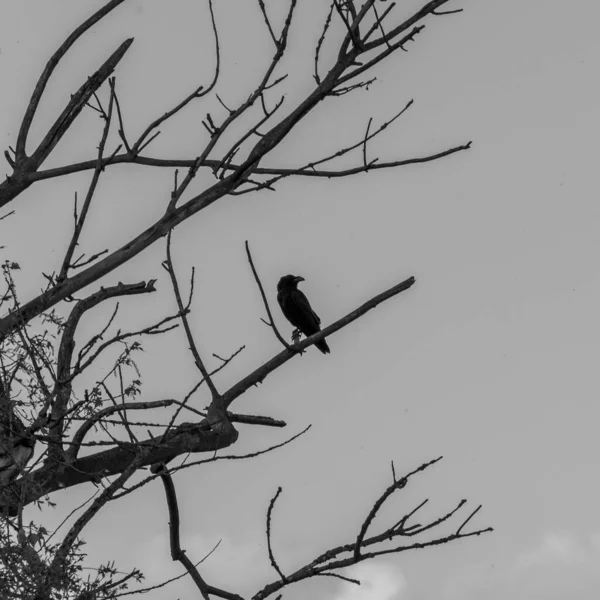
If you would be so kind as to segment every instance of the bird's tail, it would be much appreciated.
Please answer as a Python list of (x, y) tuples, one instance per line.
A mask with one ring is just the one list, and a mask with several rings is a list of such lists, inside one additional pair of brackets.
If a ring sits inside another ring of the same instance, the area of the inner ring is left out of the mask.
[(330, 349), (326, 341), (322, 340), (316, 343), (315, 342), (315, 346), (324, 354), (330, 353)]

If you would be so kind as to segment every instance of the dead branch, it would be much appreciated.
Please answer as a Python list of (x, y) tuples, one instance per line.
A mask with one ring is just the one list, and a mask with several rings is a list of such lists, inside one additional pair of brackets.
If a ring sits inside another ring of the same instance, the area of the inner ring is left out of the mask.
[[(278, 333), (246, 241), (247, 255), (273, 330), (285, 349), (220, 395), (210, 376), (228, 364), (233, 356), (210, 373), (204, 366), (187, 320), (191, 300), (184, 306), (171, 257), (170, 238), (173, 228), (225, 196), (273, 188), (275, 183), (289, 176), (336, 177), (435, 160), (469, 148), (471, 142), (423, 157), (392, 161), (368, 158), (368, 142), (399, 117), (411, 104), (376, 130), (371, 131), (372, 118), (359, 142), (298, 168), (272, 168), (262, 165), (271, 154), (322, 100), (367, 87), (375, 79), (361, 78), (391, 54), (406, 47), (424, 28), (425, 17), (458, 12), (437, 10), (449, 0), (431, 0), (398, 26), (387, 24), (394, 2), (380, 15), (373, 0), (364, 0), (359, 9), (353, 0), (332, 0), (314, 56), (316, 87), (287, 113), (277, 112), (284, 98), (274, 104), (269, 91), (288, 76), (279, 74), (298, 0), (291, 0), (281, 33), (275, 31), (263, 0), (256, 0), (276, 50), (246, 100), (230, 110), (216, 95), (224, 110), (209, 112), (204, 123), (209, 135), (205, 145), (184, 159), (164, 159), (140, 155), (160, 133), (159, 128), (193, 101), (214, 91), (220, 74), (220, 45), (212, 1), (208, 1), (215, 43), (216, 63), (212, 83), (197, 87), (170, 110), (148, 124), (134, 143), (129, 143), (115, 85), (110, 76), (133, 41), (125, 40), (75, 93), (30, 157), (26, 153), (27, 137), (47, 83), (60, 60), (81, 35), (125, 0), (112, 0), (75, 30), (51, 58), (37, 83), (19, 129), (16, 150), (5, 154), (14, 172), (0, 186), (0, 206), (7, 204), (35, 182), (93, 168), (91, 181), (80, 215), (75, 206), (75, 229), (58, 275), (46, 275), (48, 286), (43, 293), (20, 306), (12, 285), (0, 304), (13, 294), (16, 308), (0, 320), (0, 340), (16, 340), (24, 352), (23, 357), (0, 357), (0, 389), (9, 388), (12, 381), (33, 391), (41, 410), (28, 430), (33, 433), (48, 425), (49, 435), (35, 435), (50, 447), (41, 467), (0, 488), (0, 506), (12, 510), (18, 498), (18, 529), (22, 529), (21, 507), (58, 490), (89, 480), (98, 484), (105, 476), (117, 476), (76, 522), (60, 545), (37, 597), (41, 600), (58, 588), (61, 575), (84, 527), (109, 500), (126, 495), (159, 475), (163, 481), (171, 518), (171, 552), (193, 578), (204, 599), (213, 596), (237, 600), (241, 597), (208, 585), (181, 548), (176, 492), (169, 472), (218, 460), (249, 458), (288, 444), (298, 436), (266, 449), (244, 455), (215, 456), (216, 451), (234, 444), (238, 438), (233, 422), (281, 427), (286, 424), (268, 417), (237, 415), (226, 410), (234, 400), (301, 351), (342, 328), (387, 299), (411, 287), (415, 281), (412, 277), (385, 291), (313, 336), (291, 346)], [(63, 301), (74, 301), (73, 295), (133, 258), (168, 233), (166, 269), (170, 275), (179, 313), (141, 331), (117, 335), (96, 347), (114, 320), (84, 345), (73, 365), (74, 334), (83, 313), (108, 297), (153, 291), (153, 282), (138, 284), (147, 288), (99, 297), (116, 288), (105, 288), (78, 302), (64, 325), (56, 364), (35, 349), (36, 336), (28, 337), (27, 324)], [(181, 318), (191, 352), (203, 378), (182, 401), (125, 402), (126, 391), (118, 359), (111, 371), (118, 371), (120, 392), (112, 393), (102, 379), (92, 390), (99, 407), (109, 399), (113, 405), (93, 411), (86, 391), (85, 399), (74, 398), (72, 381), (109, 346), (134, 335), (165, 332), (164, 323)], [(164, 215), (121, 247), (73, 260), (100, 173), (108, 166), (131, 163), (156, 167), (183, 167), (188, 171), (180, 183), (177, 176)], [(392, 494), (406, 486), (411, 476), (437, 462), (437, 458), (397, 480), (393, 466), (393, 482), (377, 500), (361, 524), (354, 542), (329, 550), (291, 575), (285, 576), (276, 562), (271, 545), (271, 515), (281, 487), (270, 503), (267, 513), (268, 556), (280, 579), (254, 595), (257, 600), (276, 593), (288, 584), (314, 576), (336, 577), (354, 583), (358, 581), (335, 572), (376, 556), (445, 543), (491, 530), (485, 529), (462, 533), (481, 507), (472, 511), (452, 534), (392, 547), (380, 544), (423, 535), (449, 520), (465, 505), (466, 501), (425, 525), (408, 523), (427, 499), (381, 533), (373, 533), (378, 512)], [(39, 170), (86, 105), (106, 120), (95, 159), (46, 170)], [(128, 411), (147, 410), (161, 406), (177, 406), (168, 425), (129, 419)], [(326, 37), (341, 29), (344, 37), (335, 50), (333, 64), (323, 76), (319, 72), (319, 54)], [(218, 181), (190, 199), (182, 200), (200, 169), (211, 168)], [(187, 402), (205, 380), (213, 398), (206, 413), (188, 407)], [(339, 170), (316, 168), (356, 149), (362, 156), (358, 166)], [(212, 457), (167, 470), (163, 465), (173, 458), (190, 452), (213, 453)], [(118, 133), (123, 143), (109, 157), (104, 153), (115, 106), (118, 120)], [(126, 489), (125, 484), (134, 472), (144, 466), (152, 466), (152, 475)], [(100, 103), (97, 92), (108, 78), (111, 95), (107, 112)], [(162, 435), (139, 439), (137, 427), (166, 427)], [(110, 440), (84, 442), (94, 425), (104, 430)], [(224, 138), (244, 116), (252, 123), (231, 139)], [(174, 424), (182, 409), (194, 413), (195, 423)], [(63, 439), (68, 426), (86, 416), (70, 442)], [(81, 457), (78, 450), (83, 446), (100, 445), (108, 449)], [(45, 368), (53, 378), (55, 388), (50, 392), (42, 375)], [(122, 426), (116, 436), (111, 434), (112, 414)], [(104, 592), (135, 575), (130, 574), (103, 588)], [(25, 374), (25, 385), (18, 377), (21, 368)]]
[[(466, 537), (477, 536), (494, 530), (490, 527), (476, 530), (466, 533), (461, 533), (464, 527), (481, 508), (475, 509), (452, 533), (435, 537), (431, 539), (406, 545), (399, 545), (391, 548), (383, 544), (401, 537), (415, 535), (434, 528), (449, 520), (467, 501), (463, 499), (457, 507), (425, 526), (416, 526), (405, 528), (405, 523), (424, 503), (402, 517), (399, 522), (370, 537), (366, 537), (367, 530), (385, 503), (394, 492), (405, 487), (411, 477), (438, 462), (443, 457), (439, 457), (420, 466), (390, 485), (376, 501), (363, 522), (356, 541), (327, 550), (294, 572), (267, 585), (252, 596), (252, 600), (263, 600), (281, 590), (288, 585), (306, 580), (316, 576), (328, 575), (345, 578), (335, 572), (340, 569), (347, 568), (369, 559), (388, 554), (395, 554), (413, 549), (417, 549), (449, 543)], [(359, 583), (357, 580), (346, 578), (353, 583)]]
[[(214, 454), (210, 458), (187, 462), (175, 467), (169, 467), (169, 472), (173, 473), (180, 470), (220, 461), (237, 460), (245, 460), (257, 457), (277, 450), (291, 443), (308, 432), (308, 430), (313, 426), (309, 424), (305, 429), (281, 442), (256, 451), (241, 454), (219, 455)], [(128, 494), (142, 487), (157, 476), (164, 467), (164, 463), (151, 469), (153, 475), (144, 479), (130, 488), (120, 493), (117, 497)]]
[[(314, 162), (324, 162), (324, 158), (317, 161), (312, 161), (305, 166), (288, 168), (263, 167), (259, 166), (252, 170), (255, 175), (264, 175), (277, 176), (281, 178), (294, 176), (317, 177), (342, 177), (367, 172), (362, 165), (353, 168), (336, 170), (305, 170)], [(115, 156), (110, 164), (136, 164), (149, 167), (170, 168), (192, 168), (197, 161), (191, 159), (163, 159), (140, 156), (132, 158), (125, 154)], [(433, 161), (470, 148), (472, 141), (435, 154), (401, 160), (381, 162), (376, 168), (392, 168), (425, 162)], [(35, 181), (39, 181), (86, 170), (93, 168), (94, 161), (85, 161), (67, 166), (37, 172), (34, 177)], [(206, 159), (201, 166), (214, 170), (221, 165), (222, 161)], [(239, 169), (240, 165), (236, 163), (229, 163), (225, 166), (225, 170), (234, 171)], [(339, 156), (337, 152), (332, 155), (332, 158)]]
[(126, 0), (111, 0), (85, 21), (71, 33), (52, 56), (46, 65), (35, 87), (25, 112), (18, 135), (16, 149), (15, 153), (19, 162), (26, 157), (26, 144), (29, 131), (44, 91), (56, 67), (68, 51), (78, 39), (99, 21)]
[(322, 47), (330, 27), (333, 14), (333, 11), (335, 6), (333, 2), (332, 2), (328, 13), (323, 26), (322, 32), (317, 42), (315, 50), (314, 65), (314, 78), (318, 86), (321, 84), (321, 79), (319, 73), (319, 60)]
[[(208, 386), (214, 402), (219, 399), (220, 395), (213, 381), (200, 356), (187, 318), (187, 314), (191, 300), (191, 295), (187, 306), (184, 306), (180, 291), (179, 285), (174, 268), (171, 253), (171, 231), (167, 237), (166, 253), (167, 257), (163, 264), (163, 266), (169, 275), (176, 300), (180, 317), (185, 331), (190, 351), (194, 359), (195, 364), (201, 373)], [(193, 272), (192, 274), (192, 285), (193, 287)]]
[(255, 267), (251, 254), (248, 241), (246, 239), (245, 244), (246, 254), (254, 277), (259, 289), (269, 320), (268, 324), (273, 330), (277, 338), (287, 350), (294, 351), (292, 346), (290, 346), (280, 334), (275, 324), (263, 287)]
[[(93, 95), (110, 76), (134, 40), (129, 39), (122, 43), (97, 71), (90, 77), (71, 98), (69, 102), (31, 156), (26, 160), (28, 169), (34, 170), (42, 164), (62, 138)], [(0, 206), (4, 203), (0, 197)], [(19, 162), (16, 167), (19, 168)]]
[(188, 558), (185, 551), (181, 549), (180, 538), (180, 520), (175, 487), (171, 475), (166, 469), (162, 469), (159, 474), (163, 484), (165, 491), (169, 516), (169, 533), (171, 557), (173, 561), (177, 561), (182, 564), (196, 585), (202, 596), (206, 600), (210, 600), (211, 595), (228, 600), (244, 600), (241, 596), (213, 586), (209, 584), (203, 579), (194, 563)]
[(66, 278), (69, 268), (73, 266), (72, 263), (73, 255), (78, 244), (79, 240), (88, 212), (95, 191), (103, 168), (103, 155), (106, 142), (111, 125), (114, 100), (114, 95), (111, 94), (107, 113), (102, 112), (102, 118), (106, 121), (98, 148), (98, 155), (92, 179), (87, 192), (81, 212), (79, 216), (75, 215), (75, 223), (74, 232), (64, 257), (62, 265), (57, 278), (57, 282), (61, 282)]
[(278, 46), (278, 40), (275, 34), (267, 14), (265, 5), (263, 0), (257, 0), (262, 14), (264, 19), (270, 35), (276, 47)]
[[(120, 473), (128, 464), (135, 444), (119, 442), (118, 447), (78, 459), (71, 465), (64, 466), (61, 473), (57, 475), (53, 466), (47, 466), (31, 473), (25, 483), (19, 480), (13, 485), (18, 489), (21, 484), (27, 488), (24, 494), (26, 503), (58, 489), (72, 486), (87, 481)], [(139, 445), (150, 446), (151, 450), (145, 454), (143, 465), (166, 462), (185, 452), (205, 452), (227, 447), (237, 441), (238, 432), (232, 427), (222, 431), (212, 429), (206, 419), (198, 424), (183, 424), (171, 431), (159, 442), (153, 438), (143, 441), (139, 441)], [(415, 282), (414, 278), (410, 277), (369, 300), (356, 309), (316, 334), (305, 339), (294, 346), (295, 350), (284, 350), (230, 388), (221, 398), (224, 409), (228, 408), (235, 400), (251, 387), (263, 381), (269, 374), (295, 356), (297, 352), (304, 349), (344, 327), (388, 299), (410, 288)], [(0, 507), (6, 502), (0, 489)]]
[[(179, 313), (162, 318), (157, 322), (137, 330), (122, 333), (118, 333), (97, 347), (93, 354), (91, 354), (87, 360), (82, 360), (95, 344), (102, 339), (101, 335), (96, 335), (88, 342), (89, 346), (86, 348), (87, 352), (83, 354), (80, 352), (76, 362), (72, 369), (70, 377), (72, 379), (80, 374), (89, 367), (104, 350), (117, 343), (135, 337), (139, 337), (145, 335), (159, 335), (172, 330), (178, 327), (177, 323), (170, 325), (164, 326), (180, 317)], [(155, 279), (150, 282), (154, 283)]]
[(410, 288), (415, 282), (414, 277), (410, 277), (369, 300), (353, 311), (322, 330), (318, 333), (311, 336), (294, 345), (292, 350), (284, 350), (230, 388), (223, 395), (224, 400), (227, 407), (237, 398), (245, 392), (252, 386), (263, 381), (273, 371), (295, 356), (301, 351), (344, 327), (384, 301)]
[(210, 93), (217, 84), (220, 73), (220, 58), (221, 54), (218, 31), (216, 24), (214, 12), (213, 1), (209, 0), (209, 9), (214, 37), (215, 43), (215, 55), (216, 59), (215, 70), (212, 82), (207, 86), (200, 85), (196, 88), (185, 98), (181, 102), (148, 125), (135, 143), (130, 154), (136, 157), (144, 147), (148, 145), (148, 136), (170, 118), (177, 114), (189, 104), (192, 100), (204, 97)]
[(142, 461), (147, 449), (137, 448), (130, 459), (129, 464), (117, 478), (108, 486), (102, 492), (76, 521), (65, 536), (56, 553), (53, 561), (48, 569), (48, 573), (45, 582), (44, 589), (39, 592), (47, 594), (49, 590), (59, 585), (63, 575), (68, 554), (76, 540), (84, 528), (100, 510), (105, 504), (111, 500), (114, 495), (136, 471)]
[[(81, 318), (85, 313), (104, 301), (113, 297), (154, 292), (154, 280), (132, 284), (122, 284), (102, 289), (77, 303), (68, 318), (63, 331), (57, 359), (57, 381), (52, 395), (54, 399), (49, 421), (49, 427), (50, 435), (54, 442), (49, 445), (49, 461), (56, 464), (62, 460), (63, 454), (62, 438), (64, 430), (64, 418), (68, 402), (71, 396), (73, 377), (71, 370), (72, 357), (75, 344), (74, 337)], [(44, 426), (44, 415), (41, 415), (40, 426)]]
[[(51, 478), (48, 473), (58, 462), (62, 462), (62, 446), (59, 441), (66, 407), (66, 392), (60, 393), (61, 385), (65, 390), (72, 380), (67, 375), (72, 353), (73, 336), (80, 318), (85, 311), (111, 295), (127, 293), (140, 293), (148, 291), (147, 286), (154, 286), (150, 284), (140, 284), (104, 289), (77, 304), (66, 326), (59, 351), (59, 381), (55, 404), (52, 411), (52, 433), (57, 439), (55, 455), (45, 468), (31, 474), (30, 480), (50, 486), (45, 493), (49, 493), (60, 480), (63, 488), (95, 477), (121, 473), (124, 464), (128, 464), (131, 444), (119, 443), (119, 447), (76, 460), (72, 468), (64, 467), (64, 476)], [(263, 381), (268, 374), (295, 356), (298, 350), (302, 350), (347, 325), (387, 299), (411, 287), (414, 283), (414, 278), (409, 278), (375, 297), (320, 332), (295, 345), (295, 350), (285, 350), (244, 378), (227, 391), (222, 397), (224, 408), (228, 408), (233, 401), (253, 385)], [(213, 432), (207, 431), (208, 424), (204, 422), (191, 429), (187, 427), (183, 436), (180, 426), (158, 445), (154, 439), (139, 443), (153, 446), (153, 451), (147, 454), (149, 461), (157, 463), (167, 460), (185, 451), (208, 451), (228, 446), (237, 439), (237, 432), (233, 429), (220, 437)], [(77, 439), (81, 440), (90, 426), (86, 426)]]
[[(254, 175), (265, 174), (260, 165), (263, 158), (283, 141), (293, 128), (325, 98), (345, 86), (347, 82), (378, 63), (413, 38), (422, 26), (416, 24), (449, 0), (434, 0), (427, 3), (404, 22), (366, 43), (351, 45), (350, 31), (343, 42), (337, 61), (315, 89), (302, 101), (260, 138), (250, 150), (246, 159), (235, 165), (224, 159), (209, 159), (209, 155), (215, 148), (218, 141), (231, 124), (247, 112), (273, 83), (271, 79), (285, 52), (296, 1), (292, 0), (282, 31), (278, 39), (277, 50), (255, 90), (238, 108), (230, 111), (196, 159), (187, 161), (188, 172), (173, 198), (173, 208), (153, 225), (123, 246), (79, 273), (53, 286), (43, 295), (33, 299), (21, 308), (21, 321), (26, 322), (76, 293), (86, 285), (102, 277), (141, 252), (177, 225), (224, 196), (234, 193)], [(204, 166), (225, 168), (228, 174), (213, 185), (178, 207), (174, 206), (194, 178), (199, 168)], [(343, 176), (371, 169), (398, 166), (437, 159), (468, 147), (464, 145), (428, 157), (376, 164), (366, 163), (357, 168), (338, 171), (312, 172), (310, 176)], [(141, 161), (141, 157), (128, 153), (112, 157), (110, 162), (144, 162), (148, 164), (178, 166), (182, 161), (163, 161), (147, 158)], [(15, 315), (8, 315), (0, 320), (0, 337), (13, 330), (19, 323)], [(367, 0), (349, 28), (355, 33), (374, 1)], [(10, 182), (4, 182), (0, 187), (0, 195), (8, 201), (14, 197)], [(18, 180), (30, 185), (39, 174), (33, 167)], [(357, 67), (356, 58), (366, 51), (373, 51), (374, 57)], [(44, 173), (43, 177), (61, 174), (73, 169), (81, 169), (79, 165)], [(309, 173), (280, 170), (275, 176)], [(96, 161), (92, 161), (88, 168), (96, 168)], [(269, 182), (261, 184), (260, 189), (268, 186)]]
[(272, 566), (279, 576), (282, 582), (286, 582), (287, 580), (276, 561), (272, 550), (271, 537), (271, 519), (274, 506), (278, 498), (282, 491), (282, 487), (278, 487), (277, 491), (271, 500), (267, 511), (266, 528), (267, 542), (269, 559)]

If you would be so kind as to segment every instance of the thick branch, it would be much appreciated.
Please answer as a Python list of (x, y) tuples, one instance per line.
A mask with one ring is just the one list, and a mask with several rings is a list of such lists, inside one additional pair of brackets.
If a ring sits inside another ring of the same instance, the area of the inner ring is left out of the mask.
[[(108, 417), (118, 412), (131, 410), (135, 411), (140, 410), (150, 410), (156, 408), (161, 408), (175, 405), (191, 412), (202, 418), (207, 415), (175, 399), (166, 399), (154, 401), (123, 403), (119, 405), (109, 406), (99, 411), (81, 425), (69, 443), (70, 448), (67, 452), (67, 462), (71, 462), (76, 459), (85, 437), (94, 426)], [(232, 413), (228, 411), (227, 416), (230, 422), (243, 424), (258, 425), (281, 428), (286, 426), (286, 422), (265, 416)]]
[(90, 481), (96, 482), (105, 477), (122, 473), (129, 465), (138, 448), (147, 447), (139, 466), (149, 466), (156, 463), (167, 462), (184, 453), (191, 452), (212, 452), (229, 446), (237, 442), (238, 432), (232, 427), (225, 433), (212, 431), (207, 423), (183, 423), (171, 431), (167, 439), (159, 444), (153, 437), (134, 444), (127, 442), (119, 442), (117, 447), (77, 459), (74, 463), (65, 466), (57, 472), (53, 465), (46, 466), (13, 483), (10, 487), (0, 487), (0, 507), (11, 506), (15, 497), (22, 498), (25, 505), (55, 491)]
[(113, 253), (77, 274), (58, 284), (21, 307), (21, 311), (11, 313), (0, 320), (0, 339), (20, 326), (54, 306), (128, 261), (166, 234), (171, 229), (229, 192), (235, 185), (231, 179), (226, 179), (212, 186), (193, 200), (168, 214)]
[[(84, 482), (120, 473), (126, 468), (135, 449), (141, 445), (151, 446), (151, 450), (145, 454), (142, 466), (166, 462), (185, 452), (206, 452), (226, 447), (234, 443), (238, 437), (238, 432), (230, 426), (221, 431), (213, 429), (205, 419), (201, 424), (184, 424), (174, 429), (159, 443), (154, 438), (135, 444), (120, 442), (118, 447), (78, 459), (72, 464), (67, 465), (57, 474), (53, 468), (47, 466), (30, 474), (26, 481), (19, 480), (13, 485), (18, 491), (18, 497), (23, 497), (26, 504), (58, 489), (69, 487)], [(388, 299), (410, 288), (416, 281), (411, 277), (376, 296), (318, 333), (303, 340), (294, 346), (292, 350), (285, 350), (241, 380), (227, 391), (222, 397), (223, 407), (228, 408), (232, 402), (252, 386), (262, 382), (267, 375), (296, 355), (299, 351), (304, 349), (344, 327)], [(0, 505), (10, 505), (10, 498), (16, 496), (3, 494), (0, 489)]]

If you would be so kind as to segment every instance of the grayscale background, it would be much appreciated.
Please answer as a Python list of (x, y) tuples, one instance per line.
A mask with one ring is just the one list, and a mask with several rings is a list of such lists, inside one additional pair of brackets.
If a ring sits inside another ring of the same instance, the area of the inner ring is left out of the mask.
[[(266, 554), (265, 511), (278, 485), (284, 488), (274, 514), (274, 545), (283, 571), (299, 566), (328, 547), (351, 540), (375, 498), (391, 482), (390, 460), (400, 474), (442, 454), (445, 460), (414, 480), (395, 506), (402, 511), (429, 497), (428, 515), (441, 514), (463, 498), (483, 506), (473, 525), (495, 527), (494, 534), (360, 565), (346, 574), (363, 579), (361, 588), (326, 578), (285, 592), (284, 599), (363, 600), (592, 600), (600, 597), (599, 359), (600, 341), (600, 206), (598, 192), (600, 120), (600, 4), (593, 0), (462, 0), (447, 8), (465, 8), (463, 13), (429, 20), (424, 34), (377, 70), (378, 81), (370, 89), (325, 102), (277, 151), (278, 164), (296, 164), (360, 140), (370, 116), (379, 124), (414, 97), (415, 105), (373, 145), (373, 152), (386, 159), (415, 157), (473, 140), (472, 149), (435, 162), (338, 179), (286, 180), (273, 192), (224, 199), (183, 224), (174, 234), (174, 256), (181, 274), (196, 266), (197, 279), (192, 321), (200, 348), (225, 356), (246, 343), (244, 354), (216, 381), (225, 387), (280, 350), (277, 340), (259, 320), (264, 311), (243, 251), (247, 238), (274, 307), (276, 280), (288, 272), (305, 276), (302, 287), (326, 325), (380, 291), (413, 274), (417, 285), (327, 340), (333, 352), (325, 357), (312, 348), (237, 401), (235, 410), (285, 419), (288, 429), (242, 428), (236, 452), (257, 450), (313, 424), (309, 434), (278, 452), (249, 461), (219, 463), (180, 472), (176, 477), (182, 516), (182, 546), (197, 561), (221, 539), (221, 546), (202, 566), (208, 580), (246, 594), (274, 577)], [(133, 0), (117, 10), (74, 47), (52, 81), (30, 136), (35, 140), (91, 70), (128, 36), (136, 40), (116, 72), (122, 108), (133, 135), (213, 72), (207, 4), (196, 0)], [(67, 34), (103, 2), (74, 0), (4, 0), (0, 22), (0, 139), (3, 150), (13, 144), (26, 102), (45, 62)], [(1, 223), (2, 259), (18, 260), (23, 270), (15, 274), (24, 298), (44, 285), (39, 273), (57, 268), (71, 231), (73, 193), (85, 191), (90, 172), (32, 186), (19, 200), (17, 214)], [(169, 558), (167, 516), (162, 485), (158, 482), (107, 507), (84, 532), (91, 565), (111, 559), (124, 568), (139, 567), (152, 585), (182, 572)], [(126, 240), (129, 233), (163, 213), (172, 184), (172, 172), (122, 165), (101, 180), (84, 249), (92, 253)], [(246, 95), (271, 52), (259, 11), (247, 0), (216, 0), (222, 31), (224, 97), (234, 103)], [(196, 376), (181, 330), (152, 344), (140, 358), (146, 400), (183, 396)], [(161, 294), (121, 302), (121, 319), (139, 326), (175, 308), (162, 262), (165, 246), (161, 241), (109, 278), (112, 283), (157, 278)], [(198, 145), (205, 109), (192, 110), (177, 118), (155, 143), (156, 154), (179, 157)], [(92, 157), (102, 124), (87, 110), (57, 150), (53, 165)], [(286, 88), (291, 100), (311, 88), (311, 55), (301, 29), (320, 0), (303, 0), (291, 42), (300, 48), (288, 64), (304, 73)], [(95, 491), (91, 483), (54, 494), (58, 509), (45, 512), (53, 525)], [(192, 583), (184, 579), (144, 597), (149, 600), (197, 598)], [(277, 312), (278, 324), (287, 337), (292, 330)], [(204, 174), (192, 186), (197, 190), (210, 179)]]

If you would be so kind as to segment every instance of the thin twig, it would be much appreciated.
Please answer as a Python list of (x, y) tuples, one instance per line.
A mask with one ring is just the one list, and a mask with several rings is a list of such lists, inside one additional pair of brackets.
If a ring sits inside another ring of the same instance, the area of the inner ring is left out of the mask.
[[(76, 220), (73, 234), (65, 255), (63, 261), (57, 280), (59, 283), (65, 279), (71, 266), (73, 255), (78, 244), (79, 240), (88, 212), (93, 197), (103, 168), (103, 158), (104, 150), (112, 122), (112, 116), (115, 96), (111, 94), (107, 113), (103, 115), (105, 122), (100, 142), (98, 148), (98, 152), (95, 169), (79, 216)], [(101, 253), (91, 258), (96, 258), (104, 253)]]
[(197, 348), (187, 317), (187, 311), (183, 304), (179, 286), (171, 256), (171, 232), (168, 233), (167, 240), (166, 253), (167, 257), (164, 264), (165, 269), (169, 275), (179, 311), (180, 317), (185, 331), (188, 344), (196, 365), (210, 389), (213, 401), (221, 397), (208, 371), (205, 367)]
[(439, 16), (443, 15), (454, 14), (458, 13), (463, 11), (465, 9), (459, 9), (450, 10), (442, 11), (437, 11), (435, 10), (431, 11), (431, 14)]
[[(215, 68), (213, 78), (210, 84), (205, 87), (201, 85), (197, 87), (185, 98), (181, 102), (148, 125), (133, 146), (130, 154), (134, 156), (140, 153), (143, 148), (147, 146), (149, 142), (147, 138), (162, 124), (175, 115), (188, 105), (192, 100), (204, 97), (212, 91), (217, 83), (220, 73), (220, 62), (221, 54), (218, 31), (214, 13), (213, 0), (208, 0), (211, 22), (215, 44)], [(157, 134), (155, 133), (153, 139)]]
[(276, 47), (278, 47), (278, 41), (276, 37), (274, 32), (267, 14), (265, 5), (263, 0), (257, 0), (262, 14), (266, 24), (271, 37)]
[(482, 507), (482, 505), (479, 505), (465, 520), (462, 524), (457, 530), (457, 535), (459, 535), (464, 527), (468, 524), (468, 523), (477, 513)]
[(276, 561), (272, 550), (271, 537), (271, 521), (272, 513), (275, 503), (282, 491), (282, 487), (278, 487), (277, 492), (271, 500), (267, 511), (266, 528), (267, 541), (268, 547), (268, 551), (270, 562), (272, 566), (279, 575), (282, 581), (287, 582), (286, 578), (279, 567)]
[(365, 135), (363, 142), (363, 165), (365, 169), (368, 167), (367, 158), (367, 142), (369, 138), (369, 133), (371, 125), (373, 118), (372, 120), (372, 116), (369, 120), (366, 130)]
[(287, 350), (295, 352), (295, 348), (287, 343), (278, 331), (271, 313), (267, 298), (253, 261), (249, 246), (248, 240), (245, 240), (245, 246), (246, 252), (249, 263), (256, 282), (259, 288), (269, 320), (268, 324), (273, 330), (277, 338)]

